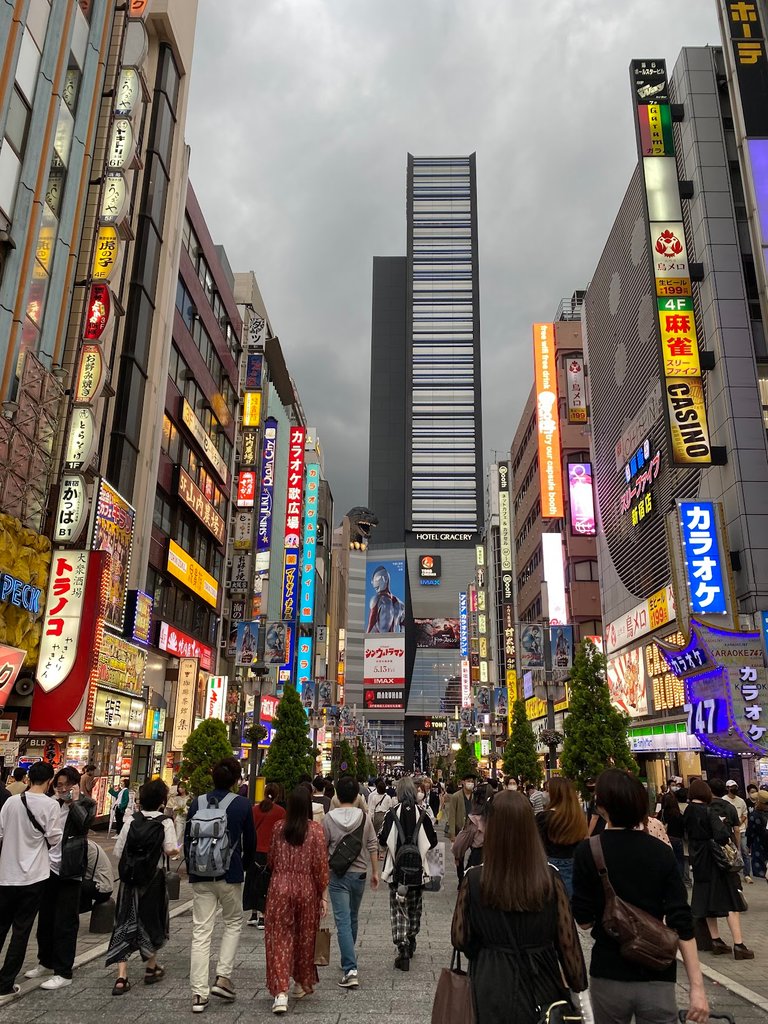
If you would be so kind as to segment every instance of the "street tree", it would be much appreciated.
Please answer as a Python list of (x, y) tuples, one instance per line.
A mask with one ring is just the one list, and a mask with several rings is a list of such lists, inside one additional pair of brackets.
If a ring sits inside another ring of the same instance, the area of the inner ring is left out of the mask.
[(261, 773), (267, 780), (281, 783), (288, 794), (297, 785), (301, 776), (305, 774), (311, 775), (314, 767), (314, 748), (308, 733), (308, 721), (301, 699), (293, 686), (286, 685), (275, 715), (273, 725), (273, 737)]
[(339, 742), (334, 760), (337, 772), (337, 777), (348, 775), (355, 776), (357, 771), (355, 753), (351, 745), (347, 739), (342, 738)]
[(563, 752), (561, 761), (563, 774), (575, 782), (586, 797), (586, 779), (596, 778), (604, 768), (613, 767), (637, 772), (638, 767), (630, 748), (627, 735), (628, 717), (617, 710), (612, 704), (606, 678), (606, 660), (594, 644), (587, 640), (578, 646), (571, 676), (569, 710), (565, 718)]
[(454, 768), (456, 777), (459, 781), (467, 775), (476, 773), (478, 765), (477, 759), (475, 756), (473, 747), (468, 740), (467, 731), (463, 730), (460, 737), (459, 744), (459, 749), (456, 753)]
[(211, 774), (211, 770), (215, 764), (224, 758), (233, 756), (233, 750), (225, 723), (219, 719), (206, 719), (190, 734), (183, 747), (179, 778), (192, 796), (198, 796), (211, 791), (213, 786)]
[(504, 750), (503, 767), (505, 775), (512, 776), (523, 782), (528, 781), (538, 784), (541, 780), (542, 774), (536, 748), (536, 741), (531, 723), (528, 719), (524, 700), (516, 700), (513, 706), (513, 713), (509, 736)]

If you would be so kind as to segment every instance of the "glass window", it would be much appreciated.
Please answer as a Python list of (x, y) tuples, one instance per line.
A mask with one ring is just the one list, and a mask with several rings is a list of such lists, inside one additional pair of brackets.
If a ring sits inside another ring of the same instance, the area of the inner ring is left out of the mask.
[(151, 295), (155, 295), (162, 245), (162, 241), (155, 226), (148, 217), (140, 216), (136, 250), (139, 255), (137, 272), (135, 281), (143, 286), (147, 293)]
[(178, 98), (180, 76), (176, 66), (172, 51), (169, 46), (162, 46), (161, 52), (156, 88), (164, 92), (168, 98), (171, 108), (175, 111)]
[(164, 96), (155, 93), (155, 107), (150, 140), (149, 149), (156, 153), (160, 158), (166, 171), (170, 173), (170, 165), (175, 129), (175, 119), (170, 107)]
[(149, 159), (148, 169), (145, 177), (146, 183), (145, 200), (143, 206), (143, 210), (152, 220), (159, 234), (161, 232), (165, 214), (165, 209), (168, 186), (168, 177), (162, 164), (156, 154), (152, 154)]
[(30, 116), (30, 109), (18, 88), (14, 87), (11, 93), (6, 126), (6, 138), (9, 144), (18, 157), (22, 160), (25, 149)]
[(167, 534), (171, 533), (171, 507), (168, 501), (157, 491), (155, 498), (153, 516), (153, 523), (158, 529)]
[(598, 570), (598, 565), (597, 561), (581, 561), (575, 563), (573, 567), (574, 579), (578, 581), (596, 581), (599, 579)]

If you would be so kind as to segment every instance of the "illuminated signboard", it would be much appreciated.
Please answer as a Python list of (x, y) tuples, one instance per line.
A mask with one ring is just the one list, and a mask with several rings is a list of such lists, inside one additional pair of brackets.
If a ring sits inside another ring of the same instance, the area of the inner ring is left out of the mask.
[(217, 607), (219, 592), (219, 583), (185, 551), (174, 540), (169, 540), (169, 547), (167, 561), (167, 571), (186, 586), (204, 601), (213, 607)]
[(92, 549), (108, 552), (110, 559), (110, 581), (106, 622), (117, 630), (122, 632), (127, 595), (127, 587), (135, 522), (135, 510), (103, 477), (98, 486), (95, 521), (92, 539)]
[(301, 694), (308, 686), (312, 677), (312, 665), (313, 639), (311, 635), (308, 636), (300, 636), (298, 640), (296, 683), (297, 692)]
[(258, 454), (258, 431), (251, 429), (241, 431), (240, 461), (242, 466), (248, 468), (256, 466)]
[(15, 684), (26, 657), (26, 650), (0, 644), (0, 711), (4, 708), (11, 698)]
[(140, 695), (143, 688), (147, 657), (146, 651), (111, 633), (105, 631), (99, 649), (96, 678), (97, 683), (105, 688), (129, 692)]
[(104, 224), (121, 224), (129, 210), (127, 184), (122, 172), (105, 175), (103, 187), (100, 215), (100, 222)]
[(109, 280), (113, 273), (117, 262), (120, 250), (120, 244), (116, 228), (111, 225), (100, 225), (95, 246), (91, 277), (96, 281), (101, 282)]
[(419, 580), (421, 585), (439, 585), (441, 581), (441, 556), (433, 555), (421, 555), (419, 558)]
[(299, 578), (304, 462), (304, 451), (306, 432), (305, 427), (295, 426), (290, 428), (289, 439), (287, 491), (286, 497), (283, 571), (282, 584), (282, 619), (287, 620), (295, 620), (297, 613), (297, 597)]
[(129, 617), (129, 632), (132, 639), (140, 643), (149, 644), (151, 639), (151, 631), (153, 608), (154, 603), (152, 596), (140, 591), (130, 591), (132, 613)]
[(459, 622), (460, 652), (462, 658), (469, 658), (469, 637), (467, 592), (461, 592), (459, 595)]
[[(642, 165), (650, 230), (649, 246), (656, 289), (661, 365), (670, 431), (672, 458), (679, 466), (711, 463), (711, 452), (704, 400), (695, 316), (693, 310), (688, 248), (682, 217), (665, 63), (662, 59), (631, 62), (630, 77), (636, 115), (637, 143)], [(643, 517), (649, 510), (645, 500), (642, 507)], [(640, 519), (639, 505), (636, 519)]]
[(179, 661), (178, 676), (171, 749), (176, 750), (182, 750), (194, 727), (195, 709), (195, 704), (198, 676), (198, 662), (196, 658), (183, 657)]
[(203, 718), (225, 720), (226, 702), (228, 687), (228, 676), (218, 676), (210, 675), (207, 681), (205, 706)]
[(565, 589), (562, 542), (562, 534), (557, 533), (543, 533), (542, 538), (542, 550), (544, 573), (544, 578), (547, 584), (550, 623), (554, 625), (564, 625), (568, 619)]
[(80, 470), (88, 467), (94, 455), (98, 441), (98, 436), (93, 410), (88, 406), (75, 406), (72, 412), (64, 448), (64, 460), (67, 468), (74, 470)]
[(676, 611), (673, 587), (669, 585), (650, 596), (621, 617), (608, 623), (605, 628), (605, 647), (608, 654), (625, 647), (637, 639), (670, 622), (676, 617)]
[(242, 424), (243, 427), (256, 427), (259, 425), (261, 412), (261, 391), (247, 392), (243, 395)]
[(572, 463), (568, 464), (569, 493), (569, 509), (571, 528), (574, 534), (582, 536), (595, 536), (596, 532), (595, 509), (591, 464)]
[(366, 636), (364, 643), (364, 658), (363, 681), (364, 687), (376, 686), (402, 689), (405, 685), (405, 637), (394, 635)]
[(213, 652), (211, 648), (166, 622), (161, 622), (158, 635), (158, 648), (178, 658), (194, 658), (199, 660), (200, 666), (205, 672), (213, 669)]
[(317, 548), (318, 506), (318, 495), (320, 471), (318, 464), (311, 463), (306, 466), (306, 485), (304, 529), (301, 564), (302, 568), (299, 613), (299, 622), (308, 623), (313, 622), (314, 610), (316, 554)]
[(135, 151), (135, 142), (132, 124), (127, 118), (115, 118), (112, 125), (107, 152), (107, 167), (111, 170), (125, 170), (130, 164)]
[(138, 69), (133, 67), (122, 67), (115, 94), (114, 114), (129, 118), (141, 96), (141, 87)]
[(568, 360), (566, 369), (567, 391), (567, 410), (568, 422), (575, 424), (587, 422), (584, 361), (582, 357), (573, 357)]
[(91, 284), (87, 307), (83, 335), (84, 340), (94, 342), (100, 339), (109, 322), (111, 307), (111, 294), (107, 285), (95, 282)]
[(90, 727), (105, 728), (131, 732), (142, 732), (144, 728), (144, 718), (146, 706), (144, 702), (128, 696), (97, 689), (91, 714)]
[(679, 518), (682, 535), (688, 595), (691, 612), (697, 615), (727, 614), (726, 569), (719, 534), (719, 514), (715, 503), (706, 501), (678, 501)]
[(261, 486), (258, 510), (257, 535), (256, 549), (257, 553), (257, 564), (261, 567), (258, 561), (259, 556), (265, 557), (266, 563), (265, 568), (269, 569), (269, 553), (271, 544), (274, 489), (276, 448), (277, 438), (277, 421), (273, 418), (269, 418), (265, 421), (262, 451)]
[(539, 463), (541, 483), (541, 518), (563, 518), (563, 500), (556, 359), (555, 354), (554, 324), (535, 324), (533, 328), (534, 356)]
[(76, 402), (87, 404), (92, 402), (100, 396), (105, 381), (106, 371), (102, 348), (96, 344), (86, 344), (81, 347), (77, 373), (75, 380), (74, 398)]
[(240, 508), (253, 508), (255, 500), (256, 473), (252, 470), (241, 470), (238, 476), (236, 504)]
[(182, 467), (178, 465), (177, 470), (178, 475), (177, 492), (180, 498), (194, 514), (200, 523), (206, 527), (220, 545), (224, 544), (226, 537), (226, 525), (224, 520)]
[(39, 653), (37, 674), (38, 684), (45, 692), (50, 692), (62, 684), (73, 668), (77, 654), (89, 558), (88, 551), (68, 551), (54, 550), (52, 557), (51, 571)]
[(624, 468), (624, 474), (627, 486), (619, 497), (619, 509), (622, 514), (631, 513), (632, 526), (636, 526), (645, 521), (654, 511), (653, 495), (651, 489), (660, 472), (661, 466), (661, 454), (659, 450), (652, 457), (650, 439), (646, 438), (642, 445), (633, 453)]
[(259, 390), (262, 385), (262, 379), (263, 357), (261, 353), (251, 353), (246, 356), (245, 369), (245, 378), (244, 385), (246, 390)]

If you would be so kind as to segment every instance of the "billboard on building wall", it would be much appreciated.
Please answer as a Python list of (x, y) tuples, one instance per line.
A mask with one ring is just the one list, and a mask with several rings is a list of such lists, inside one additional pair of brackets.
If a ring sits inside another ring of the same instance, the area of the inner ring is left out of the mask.
[(642, 648), (633, 648), (607, 660), (607, 680), (612, 703), (620, 710), (631, 717), (638, 717), (648, 714), (645, 671), (645, 666)]
[(290, 621), (297, 619), (299, 584), (300, 580), (299, 569), (301, 542), (301, 528), (304, 476), (304, 455), (306, 432), (304, 427), (294, 426), (289, 429), (288, 476), (286, 498), (282, 590), (282, 618)]
[(563, 499), (558, 394), (554, 325), (543, 323), (533, 325), (535, 383), (537, 400), (536, 415), (538, 438), (539, 468), (541, 483), (541, 518), (563, 518)]
[(587, 415), (584, 361), (582, 357), (574, 356), (568, 360), (566, 369), (567, 389), (567, 410), (568, 422), (574, 424), (587, 423)]
[(596, 536), (595, 510), (592, 467), (590, 463), (570, 463), (568, 467), (569, 489), (569, 510), (571, 527), (574, 534), (582, 536)]
[(365, 633), (403, 633), (405, 628), (405, 560), (391, 560), (379, 561), (369, 554), (367, 565), (366, 590), (366, 610)]
[(96, 515), (92, 541), (92, 549), (106, 552), (110, 557), (110, 581), (106, 622), (120, 632), (123, 627), (136, 510), (105, 480), (101, 478), (97, 494)]
[(565, 589), (562, 536), (560, 532), (542, 534), (542, 550), (544, 577), (547, 585), (549, 620), (552, 625), (564, 625), (568, 620), (568, 616)]
[(688, 600), (691, 612), (696, 615), (728, 615), (728, 605), (726, 584), (727, 574), (720, 525), (719, 506), (709, 501), (678, 501), (680, 528), (682, 537)]
[(519, 628), (519, 637), (518, 654), (520, 665), (520, 669), (523, 674), (535, 669), (543, 669), (545, 665), (544, 654), (544, 627), (539, 624), (522, 623)]
[(415, 619), (416, 635), (416, 648), (423, 648), (449, 650), (460, 650), (461, 627), (459, 618), (440, 618), (421, 618)]
[(316, 463), (309, 463), (306, 468), (304, 529), (301, 564), (301, 577), (299, 611), (299, 621), (306, 624), (312, 623), (314, 616), (315, 579), (318, 523), (318, 507), (320, 468)]
[(405, 636), (390, 636), (384, 637), (366, 636), (364, 643), (364, 664), (363, 683), (365, 688), (374, 687), (393, 689), (405, 687)]
[(258, 509), (257, 538), (256, 546), (257, 554), (257, 565), (259, 555), (269, 557), (272, 533), (273, 502), (274, 498), (275, 463), (277, 444), (277, 420), (271, 417), (265, 419), (262, 452), (261, 485)]

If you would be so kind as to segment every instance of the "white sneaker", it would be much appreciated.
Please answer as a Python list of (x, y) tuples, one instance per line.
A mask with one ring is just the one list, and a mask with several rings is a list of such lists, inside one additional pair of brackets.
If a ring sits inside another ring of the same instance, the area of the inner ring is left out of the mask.
[(19, 994), (20, 990), (20, 985), (14, 983), (12, 992), (0, 995), (0, 1006), (4, 1005), (10, 1002)]
[(346, 988), (357, 988), (359, 985), (358, 971), (356, 969), (352, 969), (344, 974), (342, 978), (338, 983), (339, 987)]
[(272, 1008), (272, 1012), (276, 1014), (282, 1014), (287, 1012), (288, 1008), (288, 995), (285, 993), (280, 993), (275, 997)]
[(37, 966), (25, 972), (24, 977), (28, 979), (35, 979), (53, 974), (53, 970), (38, 964)]
[(53, 975), (50, 979), (42, 984), (40, 988), (47, 990), (55, 990), (70, 986), (72, 984), (72, 980), (58, 975)]

